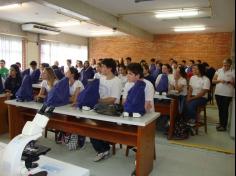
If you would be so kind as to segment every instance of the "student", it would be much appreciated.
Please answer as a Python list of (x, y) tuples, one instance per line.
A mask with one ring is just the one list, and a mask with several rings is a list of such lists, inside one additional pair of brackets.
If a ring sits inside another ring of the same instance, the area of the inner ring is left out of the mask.
[(162, 65), (163, 65), (160, 61), (156, 61), (156, 68), (154, 72), (152, 74), (153, 77), (155, 81), (156, 79), (158, 76), (158, 75), (162, 73)]
[(9, 73), (9, 71), (5, 66), (5, 60), (0, 60), (0, 74), (4, 80), (5, 79), (6, 79)]
[(149, 61), (151, 62), (149, 68), (150, 74), (154, 74), (153, 73), (156, 69), (155, 58), (153, 58)]
[(62, 80), (61, 79), (65, 77), (63, 76), (65, 76), (61, 70), (57, 65), (53, 65), (52, 68), (58, 80)]
[(79, 78), (79, 74), (76, 68), (74, 67), (70, 67), (68, 71), (66, 73), (66, 77), (69, 78), (70, 94), (70, 104), (71, 102), (73, 106), (74, 104), (75, 106), (77, 98), (79, 94), (84, 88), (83, 84), (78, 80)]
[(83, 62), (81, 60), (77, 60), (76, 63), (76, 67), (78, 71), (79, 74), (82, 70), (83, 68)]
[(185, 71), (185, 68), (182, 66), (177, 68), (174, 74), (174, 79), (170, 81), (170, 91), (172, 90), (177, 91), (179, 103), (179, 112), (180, 114), (184, 111), (183, 110), (184, 107), (187, 94), (187, 75)]
[(92, 67), (90, 65), (88, 61), (85, 61), (84, 63), (84, 67), (80, 73), (80, 80), (83, 84), (85, 87), (87, 84), (89, 79), (93, 79), (94, 77), (94, 71)]
[(132, 61), (132, 58), (131, 57), (127, 57), (127, 59), (126, 57), (124, 62), (125, 66), (129, 65)]
[(153, 85), (154, 87), (155, 85), (155, 80), (151, 74), (150, 73), (149, 66), (146, 64), (145, 63), (142, 67), (143, 69), (144, 79), (149, 80)]
[(194, 60), (190, 60), (188, 65), (186, 69), (186, 72), (187, 74), (189, 80), (193, 74), (192, 72), (192, 68), (195, 63), (195, 61)]
[(122, 83), (122, 88), (124, 88), (124, 87), (127, 82), (127, 71), (126, 66), (122, 65), (120, 65), (119, 68), (118, 72), (119, 71), (118, 79), (119, 77)]
[(43, 80), (41, 84), (41, 88), (39, 93), (36, 97), (36, 100), (39, 101), (40, 99), (44, 99), (45, 98), (47, 94), (57, 82), (58, 81), (54, 72), (52, 68), (50, 67), (45, 67), (42, 73), (42, 80)]
[(190, 80), (188, 93), (187, 96), (187, 118), (189, 119), (189, 123), (191, 124), (195, 124), (195, 122), (197, 114), (197, 107), (202, 105), (206, 105), (208, 97), (208, 92), (210, 89), (210, 81), (205, 75), (205, 67), (201, 64), (197, 64), (192, 67), (193, 75)]
[(32, 82), (33, 84), (38, 83), (40, 75), (40, 71), (37, 67), (37, 62), (35, 61), (31, 61), (30, 64), (30, 68), (23, 71), (22, 73), (22, 77), (23, 79), (25, 75), (30, 75), (31, 77)]
[[(101, 62), (102, 66), (102, 73), (104, 76), (100, 79), (99, 92), (100, 96), (99, 103), (110, 104), (119, 103), (120, 98), (121, 94), (121, 89), (122, 85), (120, 80), (119, 78), (115, 76), (116, 68), (116, 64), (114, 60), (110, 58), (106, 58)], [(93, 146), (97, 153), (97, 154), (94, 160), (96, 162), (101, 160), (104, 159), (109, 156), (110, 151), (110, 146), (108, 142), (100, 140), (95, 139), (91, 139), (91, 142)]]
[(20, 73), (21, 71), (21, 63), (19, 62), (14, 63), (18, 66)]
[(94, 76), (94, 79), (99, 79), (103, 76), (101, 72), (101, 63), (97, 63), (96, 68), (96, 72)]
[(174, 74), (178, 67), (178, 62), (175, 60), (174, 59), (171, 66), (172, 68), (172, 73)]
[(42, 74), (44, 70), (44, 68), (51, 66), (47, 63), (41, 63), (40, 66), (40, 78), (39, 78), (41, 82), (42, 78)]
[(232, 60), (230, 59), (225, 59), (223, 62), (223, 67), (217, 70), (213, 79), (213, 83), (216, 84), (215, 92), (215, 96), (218, 108), (219, 114), (219, 122), (220, 122), (219, 126), (216, 127), (217, 131), (226, 131), (228, 122), (228, 111), (229, 105), (234, 95), (235, 87), (235, 73), (234, 69), (231, 68), (232, 64)]
[(15, 97), (15, 95), (17, 91), (20, 87), (22, 82), (22, 79), (21, 74), (17, 65), (15, 64), (13, 64), (12, 66), (11, 64), (9, 76), (6, 79), (4, 85), (6, 94), (9, 99), (14, 99)]
[(140, 80), (145, 82), (146, 86), (144, 92), (145, 90), (145, 108), (146, 112), (154, 112), (154, 89), (153, 84), (149, 81), (145, 79), (144, 78), (143, 69), (141, 65), (137, 63), (132, 63), (127, 66), (128, 75), (127, 73), (127, 75), (128, 81), (125, 86), (123, 96), (123, 101), (121, 102), (125, 103), (129, 90), (133, 87), (136, 81)]

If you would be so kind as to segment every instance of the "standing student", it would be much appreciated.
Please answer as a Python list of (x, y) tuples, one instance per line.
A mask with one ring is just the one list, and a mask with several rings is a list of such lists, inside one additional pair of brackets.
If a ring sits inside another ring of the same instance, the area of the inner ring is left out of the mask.
[(58, 81), (54, 72), (52, 68), (50, 67), (45, 67), (42, 73), (42, 80), (43, 80), (41, 84), (41, 88), (39, 93), (36, 97), (36, 100), (43, 99), (45, 98), (47, 94)]
[(6, 79), (4, 85), (6, 94), (9, 99), (14, 99), (15, 97), (15, 95), (17, 91), (20, 87), (22, 82), (22, 79), (21, 74), (17, 65), (16, 64), (12, 64), (14, 65), (11, 65), (10, 69), (10, 73), (8, 77)]
[[(120, 80), (119, 78), (115, 76), (116, 68), (116, 63), (113, 59), (109, 58), (108, 58), (101, 61), (102, 67), (101, 69), (104, 76), (100, 79), (99, 92), (100, 96), (99, 103), (110, 104), (119, 103), (120, 98), (121, 94), (121, 89), (122, 85)], [(97, 153), (97, 154), (94, 160), (96, 162), (101, 160), (109, 156), (110, 150), (110, 146), (108, 142), (91, 138), (91, 142), (93, 146)]]
[(5, 79), (6, 79), (9, 73), (9, 71), (5, 66), (5, 60), (0, 60), (0, 74), (4, 80)]
[(141, 65), (137, 63), (132, 63), (127, 66), (128, 75), (127, 73), (127, 75), (128, 81), (125, 86), (124, 91), (123, 98), (123, 102), (124, 104), (128, 95), (129, 90), (133, 87), (136, 82), (136, 81), (140, 80), (145, 82), (146, 86), (145, 87), (145, 108), (146, 112), (154, 112), (154, 87), (152, 83), (148, 80), (144, 79), (143, 69)]
[(205, 67), (201, 64), (197, 64), (192, 67), (193, 75), (190, 80), (189, 84), (189, 88), (187, 98), (187, 118), (189, 119), (189, 123), (191, 124), (195, 124), (197, 113), (197, 107), (203, 105), (207, 105), (208, 93), (210, 89), (210, 81), (205, 75)]
[(215, 96), (218, 108), (219, 114), (219, 122), (220, 122), (219, 126), (216, 127), (217, 131), (226, 131), (228, 122), (228, 111), (229, 105), (234, 95), (235, 87), (235, 71), (231, 68), (232, 62), (232, 60), (230, 59), (225, 59), (223, 62), (223, 67), (216, 72), (214, 77), (213, 79), (213, 83), (216, 84), (215, 92)]

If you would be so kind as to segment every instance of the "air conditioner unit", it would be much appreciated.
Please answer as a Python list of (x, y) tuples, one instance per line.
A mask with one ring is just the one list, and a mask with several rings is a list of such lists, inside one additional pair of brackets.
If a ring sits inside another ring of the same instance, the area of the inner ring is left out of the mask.
[(23, 31), (26, 31), (36, 33), (51, 35), (55, 35), (60, 33), (61, 31), (55, 27), (41, 24), (37, 23), (24, 23), (26, 24), (22, 24), (22, 27), (21, 25)]

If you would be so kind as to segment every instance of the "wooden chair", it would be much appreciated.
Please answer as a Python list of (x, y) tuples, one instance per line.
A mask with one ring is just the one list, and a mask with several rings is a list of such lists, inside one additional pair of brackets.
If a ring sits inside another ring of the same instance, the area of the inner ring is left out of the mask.
[[(198, 129), (203, 126), (204, 126), (205, 133), (207, 133), (207, 120), (206, 109), (206, 105), (202, 105), (204, 106), (199, 106), (197, 109), (197, 116), (195, 126), (196, 134), (198, 134)], [(203, 121), (201, 121), (201, 115), (200, 115), (202, 111), (204, 112)]]

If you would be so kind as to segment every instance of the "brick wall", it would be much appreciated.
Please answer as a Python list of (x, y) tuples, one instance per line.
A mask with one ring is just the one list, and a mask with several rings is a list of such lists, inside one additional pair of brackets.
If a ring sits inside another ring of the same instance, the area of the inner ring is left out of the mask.
[(224, 32), (226, 33), (218, 33), (196, 34), (170, 34), (156, 35), (154, 41), (152, 42), (129, 36), (115, 37), (109, 37), (93, 38), (89, 39), (89, 50), (90, 58), (94, 58), (97, 59), (107, 57), (111, 57), (115, 59), (124, 58), (128, 56), (132, 57), (133, 60), (138, 62), (142, 59), (149, 61), (152, 57), (161, 59), (163, 63), (167, 62), (172, 57), (179, 61), (183, 59), (187, 60), (194, 59), (201, 59), (202, 61), (206, 61), (211, 65), (215, 67), (220, 67), (224, 58), (230, 57), (231, 53), (232, 37), (232, 33)]

